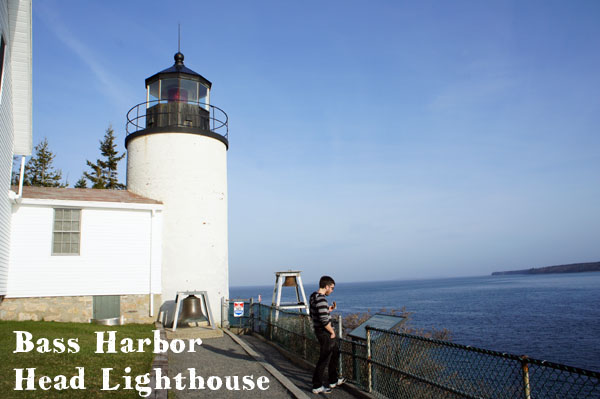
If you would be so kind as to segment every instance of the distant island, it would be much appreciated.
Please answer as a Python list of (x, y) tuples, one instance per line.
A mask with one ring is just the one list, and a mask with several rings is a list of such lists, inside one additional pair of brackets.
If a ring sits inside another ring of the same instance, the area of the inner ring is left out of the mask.
[(590, 262), (588, 263), (578, 263), (574, 264), (560, 265), (526, 269), (522, 270), (508, 271), (493, 272), (492, 275), (501, 275), (524, 274), (541, 274), (564, 273), (592, 272), (596, 271), (600, 271), (600, 262)]

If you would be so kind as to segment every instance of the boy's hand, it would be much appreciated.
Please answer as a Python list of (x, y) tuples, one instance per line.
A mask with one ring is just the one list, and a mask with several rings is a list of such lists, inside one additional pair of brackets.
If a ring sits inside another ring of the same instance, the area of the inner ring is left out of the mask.
[(329, 307), (329, 312), (330, 312), (337, 308), (337, 305), (335, 301), (333, 301), (332, 306)]

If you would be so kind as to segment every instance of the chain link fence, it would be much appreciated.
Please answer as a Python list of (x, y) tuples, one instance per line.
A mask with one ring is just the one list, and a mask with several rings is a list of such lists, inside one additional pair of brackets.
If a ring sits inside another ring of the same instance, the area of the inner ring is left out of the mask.
[[(380, 398), (432, 399), (476, 398), (481, 399), (578, 399), (583, 398), (600, 399), (600, 373), (516, 355), (501, 353), (403, 333), (367, 327), (367, 341), (339, 338), (341, 355), (340, 369), (343, 376), (364, 390)], [(244, 317), (233, 317), (233, 303), (229, 304), (229, 320), (232, 327), (237, 326), (260, 335), (310, 363), (315, 364), (319, 354), (319, 346), (312, 328), (310, 317), (304, 314), (281, 310), (265, 305), (248, 301), (244, 305)], [(342, 330), (336, 320), (333, 327), (337, 331)]]

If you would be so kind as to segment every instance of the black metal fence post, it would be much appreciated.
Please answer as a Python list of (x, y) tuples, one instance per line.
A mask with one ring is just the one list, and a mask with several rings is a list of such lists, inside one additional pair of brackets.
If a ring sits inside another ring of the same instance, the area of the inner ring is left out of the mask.
[(262, 324), (261, 317), (262, 310), (261, 308), (261, 304), (259, 301), (258, 306), (258, 321), (259, 331), (257, 332), (261, 333)]
[(254, 323), (253, 310), (253, 306), (254, 302), (252, 297), (251, 296), (249, 307), (250, 307), (249, 312), (249, 321), (248, 325), (251, 333), (254, 332)]
[(356, 342), (353, 340), (351, 344), (352, 350), (352, 359), (353, 369), (352, 378), (355, 382), (359, 382), (360, 375), (359, 362), (358, 363), (357, 353)]
[(268, 324), (268, 335), (270, 340), (273, 341), (273, 326), (272, 322), (273, 316), (273, 311), (271, 307), (269, 311)]
[(307, 360), (307, 336), (306, 329), (307, 331), (306, 324), (307, 318), (303, 316), (301, 316), (302, 320), (302, 329), (303, 353), (303, 359)]

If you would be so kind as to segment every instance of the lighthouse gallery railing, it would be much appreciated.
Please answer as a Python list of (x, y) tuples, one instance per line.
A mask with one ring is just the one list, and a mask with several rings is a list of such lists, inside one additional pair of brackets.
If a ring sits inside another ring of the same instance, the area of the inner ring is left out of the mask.
[(178, 103), (181, 105), (187, 105), (187, 107), (163, 108), (158, 112), (152, 112), (152, 117), (159, 117), (163, 116), (171, 122), (167, 123), (169, 127), (179, 127), (183, 128), (191, 126), (186, 121), (185, 114), (185, 109), (190, 107), (197, 107), (202, 111), (206, 112), (206, 116), (202, 116), (209, 122), (207, 128), (212, 132), (218, 134), (228, 140), (228, 117), (226, 113), (218, 107), (202, 102), (163, 100), (154, 100), (140, 103), (134, 106), (128, 111), (127, 118), (126, 131), (128, 135), (144, 130), (148, 129), (148, 120), (149, 110), (155, 110), (157, 105), (172, 103)]

